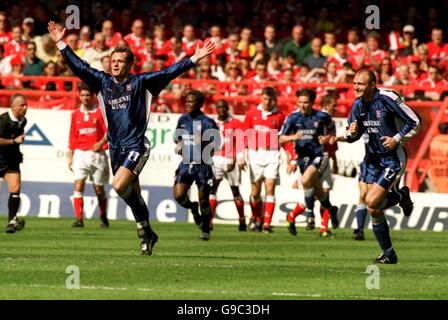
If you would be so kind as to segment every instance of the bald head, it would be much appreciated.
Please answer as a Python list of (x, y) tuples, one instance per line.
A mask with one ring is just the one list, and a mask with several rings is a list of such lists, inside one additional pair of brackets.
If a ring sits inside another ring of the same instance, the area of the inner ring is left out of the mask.
[(370, 101), (372, 100), (376, 85), (376, 75), (370, 70), (364, 69), (357, 72), (353, 81), (354, 90), (356, 98), (361, 98), (365, 101)]

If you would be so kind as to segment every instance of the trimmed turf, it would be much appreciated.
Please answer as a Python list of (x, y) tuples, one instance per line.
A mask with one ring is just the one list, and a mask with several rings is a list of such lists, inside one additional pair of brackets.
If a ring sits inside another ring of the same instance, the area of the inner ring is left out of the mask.
[[(392, 233), (392, 239), (399, 258), (398, 265), (380, 265), (380, 289), (366, 289), (366, 269), (380, 251), (372, 231), (366, 230), (366, 241), (358, 242), (351, 239), (351, 229), (336, 230), (337, 239), (320, 239), (317, 230), (307, 231), (299, 227), (297, 237), (290, 236), (285, 227), (275, 227), (273, 234), (239, 232), (236, 225), (216, 225), (210, 242), (199, 240), (199, 231), (194, 224), (182, 224), (154, 223), (153, 227), (160, 237), (152, 256), (141, 256), (134, 223), (123, 221), (111, 221), (110, 229), (100, 229), (98, 220), (87, 220), (85, 229), (74, 229), (70, 227), (72, 221), (67, 219), (50, 219), (26, 218), (26, 229), (12, 234), (0, 233), (0, 299), (219, 299), (447, 299), (448, 278), (446, 274), (448, 267), (448, 234), (406, 230)], [(71, 265), (79, 267), (81, 289), (66, 289), (66, 268)], [(0, 222), (1, 227), (6, 226), (6, 218), (2, 215)]]

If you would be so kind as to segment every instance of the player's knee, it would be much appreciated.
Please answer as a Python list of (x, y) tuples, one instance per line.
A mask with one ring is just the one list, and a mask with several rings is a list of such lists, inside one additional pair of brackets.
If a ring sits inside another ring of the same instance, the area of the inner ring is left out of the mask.
[(366, 205), (370, 208), (374, 210), (378, 210), (380, 208), (381, 202), (378, 198), (372, 196), (366, 195), (365, 200)]
[(128, 197), (132, 191), (132, 186), (128, 185), (118, 182), (114, 181), (112, 185), (115, 191), (120, 197), (124, 199)]
[(186, 197), (185, 194), (182, 193), (175, 190), (174, 189), (173, 195), (174, 199), (180, 204), (184, 202)]

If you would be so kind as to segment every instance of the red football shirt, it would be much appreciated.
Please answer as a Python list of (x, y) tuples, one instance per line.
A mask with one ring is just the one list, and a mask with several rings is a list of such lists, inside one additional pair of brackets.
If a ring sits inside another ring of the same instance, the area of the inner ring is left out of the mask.
[(248, 137), (247, 144), (247, 148), (254, 150), (261, 148), (269, 150), (279, 150), (278, 133), (285, 119), (284, 114), (276, 108), (270, 112), (264, 111), (263, 112), (261, 104), (255, 108), (252, 108), (247, 114), (243, 126), (246, 131), (246, 136)]
[[(69, 149), (72, 150), (78, 149), (83, 150), (92, 150), (94, 144), (103, 138), (107, 131), (107, 129), (103, 117), (99, 108), (88, 111), (81, 107), (73, 111), (71, 118), (70, 134), (69, 139)], [(103, 151), (109, 147), (106, 142), (102, 147)]]
[(215, 153), (216, 156), (220, 156), (228, 158), (236, 159), (237, 154), (243, 152), (244, 148), (244, 140), (238, 141), (238, 135), (243, 133), (243, 126), (242, 122), (235, 118), (230, 115), (226, 120), (222, 121), (216, 118), (216, 122), (220, 130), (223, 139), (223, 143), (222, 148)]

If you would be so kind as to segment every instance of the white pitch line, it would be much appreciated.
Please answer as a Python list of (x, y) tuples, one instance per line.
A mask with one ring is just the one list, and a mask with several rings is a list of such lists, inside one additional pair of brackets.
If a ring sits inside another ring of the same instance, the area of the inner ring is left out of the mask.
[[(166, 290), (146, 288), (135, 288), (119, 287), (97, 286), (80, 286), (80, 289), (91, 290), (119, 291), (136, 291), (147, 292), (180, 293), (185, 293), (208, 294), (229, 294), (229, 293), (233, 294), (250, 295), (257, 296), (261, 295), (284, 296), (309, 297), (322, 297), (322, 294), (309, 294), (285, 292), (274, 292), (270, 293), (258, 292), (228, 291), (222, 291), (200, 290)], [(21, 285), (13, 284), (17, 286), (42, 287), (47, 288), (61, 289), (65, 289), (65, 286), (44, 285), (38, 284), (33, 284)]]

